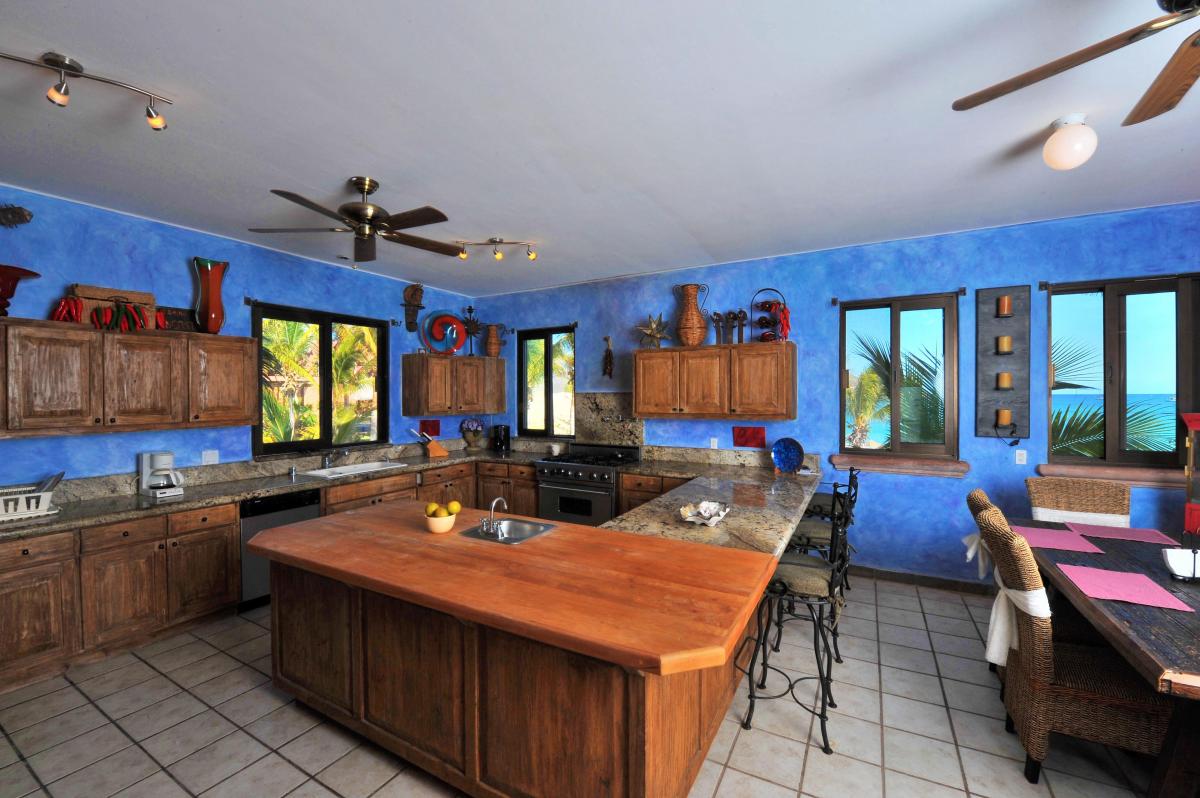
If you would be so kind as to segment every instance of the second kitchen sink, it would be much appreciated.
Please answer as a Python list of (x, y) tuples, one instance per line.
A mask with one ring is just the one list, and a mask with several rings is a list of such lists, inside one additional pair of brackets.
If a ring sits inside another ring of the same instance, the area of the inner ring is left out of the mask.
[(487, 520), (483, 523), (462, 532), (462, 536), (510, 545), (515, 545), (534, 537), (547, 533), (555, 528), (554, 524), (536, 522), (510, 518), (496, 519), (490, 529), (486, 526)]

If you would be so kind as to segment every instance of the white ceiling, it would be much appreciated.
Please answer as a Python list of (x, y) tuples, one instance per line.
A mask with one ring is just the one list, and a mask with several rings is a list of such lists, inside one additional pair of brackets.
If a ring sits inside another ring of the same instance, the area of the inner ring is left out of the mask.
[[(1189, 23), (971, 112), (950, 111), (955, 98), (1160, 14), (1154, 0), (872, 0), (856, 2), (684, 0), (442, 0), (432, 3), (208, 0), (204, 2), (6, 0), (0, 13), (0, 50), (33, 57), (51, 48), (78, 58), (91, 71), (139, 83), (175, 99), (166, 134), (150, 133), (138, 98), (96, 83), (76, 82), (69, 109), (56, 109), (42, 98), (51, 73), (0, 61), (0, 181), (331, 261), (351, 252), (349, 235), (256, 236), (246, 226), (319, 226), (324, 218), (267, 193), (283, 187), (333, 207), (351, 198), (345, 178), (368, 173), (384, 184), (373, 199), (392, 212), (427, 203), (445, 210), (451, 221), (412, 232), (442, 239), (529, 238), (541, 242), (535, 264), (518, 255), (497, 263), (482, 252), (465, 262), (381, 242), (373, 271), (479, 296), (621, 275), (1200, 198), (1191, 148), (1200, 111), (1200, 89), (1172, 113), (1128, 129), (1118, 125), (1180, 42), (1200, 25)], [(1041, 164), (1039, 146), (1050, 121), (1075, 111), (1086, 111), (1101, 140), (1094, 159), (1076, 172), (1053, 173)]]

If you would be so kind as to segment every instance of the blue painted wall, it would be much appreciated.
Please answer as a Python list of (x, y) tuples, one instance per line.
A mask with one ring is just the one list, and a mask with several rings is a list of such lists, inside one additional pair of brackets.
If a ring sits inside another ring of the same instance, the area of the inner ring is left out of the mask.
[[(1062, 281), (1184, 272), (1198, 269), (1193, 242), (1200, 231), (1200, 205), (1190, 204), (900, 241), (714, 266), (477, 300), (481, 316), (522, 329), (578, 322), (576, 380), (579, 391), (628, 391), (631, 385), (631, 352), (638, 344), (632, 327), (651, 313), (673, 318), (676, 308), (671, 286), (691, 281), (710, 285), (709, 307), (747, 307), (756, 288), (778, 287), (788, 298), (799, 355), (798, 419), (766, 424), (768, 441), (787, 435), (798, 438), (808, 450), (826, 455), (838, 450), (838, 312), (829, 299), (851, 300), (968, 289), (968, 295), (960, 299), (960, 456), (972, 466), (965, 479), (870, 474), (863, 477), (857, 525), (852, 534), (860, 563), (881, 568), (970, 579), (975, 571), (964, 563), (960, 538), (974, 529), (963, 500), (969, 490), (982, 486), (1008, 513), (1029, 514), (1023, 481), (1047, 455), (1046, 388), (1047, 365), (1040, 353), (1047, 349), (1047, 295), (1035, 289), (1039, 280)], [(1015, 466), (1011, 449), (994, 439), (974, 437), (974, 289), (1024, 283), (1034, 285), (1032, 323), (1033, 437), (1020, 445), (1028, 451), (1028, 466)], [(646, 422), (646, 444), (707, 447), (711, 436), (725, 449), (733, 444), (730, 422), (662, 420)], [(1134, 489), (1134, 524), (1173, 530), (1182, 524), (1182, 491)], [(617, 366), (614, 380), (601, 376), (605, 334), (613, 335)], [(514, 335), (504, 349), (513, 373)]]
[[(189, 308), (195, 301), (190, 259), (198, 255), (231, 263), (223, 291), (226, 310), (224, 334), (249, 335), (251, 310), (242, 302), (245, 296), (268, 302), (384, 319), (403, 319), (402, 292), (406, 283), (145, 219), (0, 185), (0, 204), (19, 204), (34, 212), (32, 223), (13, 229), (0, 229), (0, 263), (19, 265), (41, 273), (41, 278), (21, 282), (9, 312), (14, 317), (47, 318), (71, 282), (153, 291), (160, 305)], [(250, 427), (197, 430), (113, 433), (0, 441), (0, 484), (19, 482), (65, 467), (68, 479), (134, 471), (137, 452), (154, 449), (174, 450), (181, 466), (199, 465), (202, 449), (218, 449), (221, 463), (251, 458)], [(396, 327), (391, 328), (391, 441), (409, 442), (415, 439), (407, 430), (417, 422), (400, 416), (399, 354), (417, 350), (417, 335)], [(426, 288), (424, 303), (428, 308), (460, 311), (470, 300), (454, 293)], [(443, 437), (457, 436), (458, 418), (442, 418)]]

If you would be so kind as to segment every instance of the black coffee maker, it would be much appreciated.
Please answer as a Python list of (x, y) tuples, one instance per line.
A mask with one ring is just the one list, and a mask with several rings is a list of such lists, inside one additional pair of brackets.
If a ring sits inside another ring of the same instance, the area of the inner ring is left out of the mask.
[(492, 427), (491, 444), (491, 449), (498, 453), (508, 454), (511, 450), (511, 442), (510, 429), (509, 425), (496, 424)]

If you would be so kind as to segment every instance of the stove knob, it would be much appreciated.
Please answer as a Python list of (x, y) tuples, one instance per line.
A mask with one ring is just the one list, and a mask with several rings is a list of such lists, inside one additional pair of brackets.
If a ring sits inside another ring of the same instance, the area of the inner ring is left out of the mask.
[(590, 475), (590, 479), (594, 480), (598, 479), (598, 474), (594, 472), (593, 471)]
[(612, 476), (608, 473), (602, 473), (601, 476), (602, 480), (606, 481), (610, 481)]

